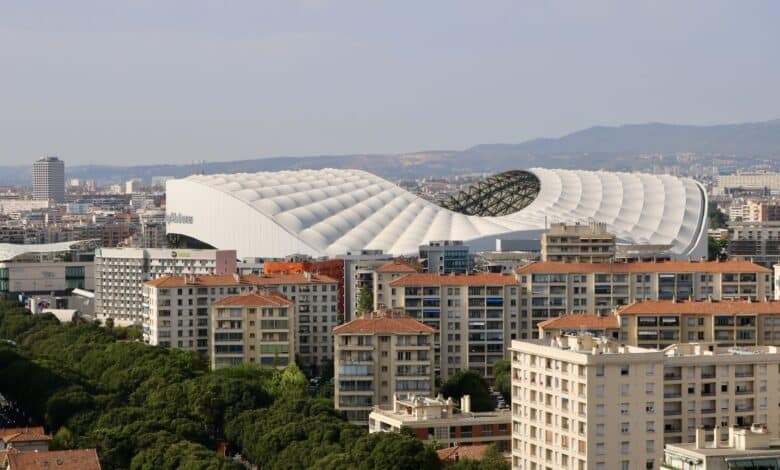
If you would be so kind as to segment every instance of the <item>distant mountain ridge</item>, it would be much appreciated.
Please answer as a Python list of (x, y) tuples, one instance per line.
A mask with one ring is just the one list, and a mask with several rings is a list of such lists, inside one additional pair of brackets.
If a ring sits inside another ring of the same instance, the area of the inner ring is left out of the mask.
[[(289, 169), (354, 168), (366, 170), (384, 177), (397, 178), (428, 176), (446, 176), (475, 172), (491, 173), (505, 170), (537, 166), (565, 168), (625, 170), (644, 170), (648, 163), (635, 157), (644, 154), (671, 154), (688, 152), (702, 155), (719, 156), (731, 156), (742, 161), (780, 160), (780, 119), (762, 122), (702, 126), (655, 123), (631, 124), (613, 127), (597, 126), (574, 132), (559, 138), (539, 138), (516, 144), (482, 144), (460, 151), (434, 151), (400, 154), (329, 155), (305, 157), (279, 157), (198, 164), (172, 165), (147, 165), (126, 167), (98, 165), (66, 165), (66, 177), (71, 178), (94, 179), (103, 184), (137, 178), (149, 182), (153, 176), (167, 176), (182, 177), (198, 172), (215, 173), (274, 171)], [(31, 162), (30, 165), (0, 167), (0, 185), (30, 185)]]

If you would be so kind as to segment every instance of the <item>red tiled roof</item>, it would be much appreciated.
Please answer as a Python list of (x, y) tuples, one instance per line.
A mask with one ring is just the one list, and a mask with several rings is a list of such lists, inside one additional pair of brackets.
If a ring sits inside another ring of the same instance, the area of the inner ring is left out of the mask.
[(240, 295), (232, 296), (224, 298), (213, 303), (216, 306), (269, 306), (292, 305), (295, 303), (282, 295), (275, 292), (265, 292), (261, 293), (255, 292), (250, 292)]
[(657, 314), (677, 314), (681, 315), (692, 314), (704, 315), (721, 314), (731, 315), (748, 314), (780, 314), (780, 301), (771, 300), (765, 301), (730, 300), (710, 301), (706, 300), (698, 301), (645, 300), (620, 307), (614, 312), (618, 315)]
[(38, 426), (34, 427), (29, 427), (25, 428), (21, 427), (0, 429), (0, 440), (7, 443), (13, 442), (17, 443), (24, 442), (32, 442), (47, 441), (52, 440), (50, 436), (46, 434), (42, 426)]
[(538, 326), (542, 328), (557, 329), (601, 329), (618, 328), (619, 324), (618, 319), (613, 315), (574, 314), (569, 314), (539, 322)]
[(516, 277), (512, 274), (491, 273), (463, 274), (454, 274), (416, 273), (404, 276), (394, 280), (389, 283), (390, 286), (456, 286), (479, 285), (513, 285), (518, 283)]
[(338, 281), (328, 276), (313, 273), (309, 273), (307, 278), (307, 273), (295, 273), (297, 274), (242, 275), (243, 276), (231, 275), (164, 276), (144, 282), (151, 287), (169, 287), (167, 288), (194, 286), (222, 286), (245, 285), (275, 285), (336, 283)]
[(435, 329), (418, 321), (411, 317), (403, 315), (395, 315), (391, 313), (380, 312), (376, 312), (367, 316), (363, 316), (346, 323), (333, 328), (332, 330), (334, 334), (371, 333), (434, 333)]
[(440, 461), (447, 463), (454, 463), (461, 459), (481, 460), (486, 450), (488, 449), (489, 445), (485, 444), (474, 444), (476, 445), (462, 446), (457, 446), (440, 449), (436, 451)]
[(654, 272), (717, 272), (740, 273), (768, 273), (772, 270), (751, 262), (738, 260), (720, 261), (675, 261), (637, 262), (600, 263), (571, 263), (546, 261), (548, 262), (533, 262), (517, 268), (515, 272), (523, 274), (544, 273), (621, 273)]
[(418, 271), (416, 268), (410, 265), (403, 261), (398, 260), (394, 260), (384, 264), (376, 269), (376, 273), (417, 273)]
[(8, 463), (8, 470), (54, 470), (100, 470), (101, 468), (96, 450), (97, 449), (80, 449), (60, 451), (34, 451), (14, 453), (9, 453), (6, 458)]

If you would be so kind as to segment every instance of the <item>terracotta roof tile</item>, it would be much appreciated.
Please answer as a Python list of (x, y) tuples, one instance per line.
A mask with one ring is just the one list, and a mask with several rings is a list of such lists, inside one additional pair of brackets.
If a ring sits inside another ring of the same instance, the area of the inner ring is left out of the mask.
[(770, 269), (764, 267), (748, 261), (733, 260), (725, 261), (674, 261), (639, 262), (593, 263), (537, 262), (533, 262), (517, 268), (515, 272), (523, 274), (544, 273), (624, 273), (647, 272), (717, 272), (740, 273), (771, 273)]
[(407, 275), (391, 281), (388, 285), (401, 287), (408, 286), (456, 286), (479, 285), (513, 285), (518, 284), (516, 277), (512, 274), (489, 273), (465, 274), (454, 274), (417, 273)]
[(160, 288), (165, 287), (172, 288), (194, 286), (222, 286), (245, 285), (278, 285), (301, 284), (314, 284), (337, 283), (338, 281), (330, 277), (321, 274), (309, 273), (307, 278), (307, 273), (295, 273), (297, 274), (242, 275), (243, 276), (231, 275), (164, 276), (144, 282), (147, 286)]
[(6, 458), (9, 465), (8, 470), (42, 470), (46, 469), (69, 470), (100, 470), (101, 468), (96, 449), (74, 449), (76, 450), (54, 451), (9, 453)]
[(408, 264), (405, 261), (395, 260), (384, 264), (376, 269), (376, 273), (417, 273), (418, 269)]
[(418, 321), (412, 317), (383, 312), (376, 312), (370, 316), (363, 316), (346, 323), (333, 328), (333, 334), (378, 333), (434, 333), (435, 329)]
[(440, 461), (448, 463), (454, 463), (461, 459), (480, 460), (490, 445), (484, 444), (474, 444), (476, 445), (461, 446), (457, 446), (440, 449), (436, 451)]
[(275, 292), (265, 292), (261, 293), (255, 292), (250, 292), (240, 295), (232, 296), (224, 298), (213, 303), (214, 306), (269, 306), (292, 305), (295, 303), (282, 295)]
[(720, 314), (734, 315), (745, 314), (780, 314), (780, 301), (773, 300), (763, 301), (731, 300), (710, 301), (706, 300), (700, 301), (679, 301), (675, 302), (670, 300), (643, 300), (618, 308), (615, 313), (619, 315), (654, 314), (678, 314), (682, 315), (691, 314), (705, 315)]
[(46, 434), (42, 426), (37, 426), (33, 427), (26, 427), (6, 428), (0, 429), (0, 440), (1, 440), (7, 443), (14, 442), (18, 443), (23, 442), (30, 442), (47, 441), (52, 440), (50, 436)]
[(569, 314), (539, 322), (538, 326), (542, 328), (557, 329), (602, 329), (619, 328), (618, 318), (613, 315), (574, 314)]

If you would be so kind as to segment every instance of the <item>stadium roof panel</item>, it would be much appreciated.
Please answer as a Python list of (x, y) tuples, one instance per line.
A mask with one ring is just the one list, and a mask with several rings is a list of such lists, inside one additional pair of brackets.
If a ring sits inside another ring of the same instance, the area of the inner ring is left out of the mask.
[(168, 232), (185, 235), (216, 247), (237, 249), (239, 256), (281, 257), (291, 253), (303, 253), (315, 256), (336, 256), (353, 250), (378, 249), (393, 255), (415, 254), (420, 246), (432, 240), (463, 240), (476, 250), (494, 250), (496, 239), (538, 239), (547, 225), (556, 222), (572, 223), (593, 220), (605, 223), (621, 244), (645, 243), (670, 246), (669, 254), (676, 257), (706, 256), (706, 194), (701, 185), (692, 179), (660, 175), (533, 168), (529, 170), (501, 173), (440, 205), (421, 198), (380, 177), (361, 170), (331, 169), (209, 175), (196, 175), (167, 182)]

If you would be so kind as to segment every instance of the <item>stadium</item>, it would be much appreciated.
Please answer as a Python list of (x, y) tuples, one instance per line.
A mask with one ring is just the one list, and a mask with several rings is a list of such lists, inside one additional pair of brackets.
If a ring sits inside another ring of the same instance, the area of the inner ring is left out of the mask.
[(372, 249), (395, 255), (416, 254), (419, 246), (435, 240), (462, 240), (478, 251), (495, 249), (497, 239), (514, 240), (536, 240), (550, 223), (604, 222), (610, 232), (615, 234), (619, 245), (646, 245), (663, 246), (666, 254), (674, 258), (701, 257), (707, 254), (707, 196), (701, 184), (689, 178), (650, 174), (532, 168), (526, 171), (513, 171), (497, 174), (463, 191), (437, 203), (426, 200), (378, 176), (361, 170), (333, 169), (206, 175), (195, 175), (167, 182), (167, 233), (211, 247), (237, 250), (239, 257), (282, 257), (295, 253), (313, 256), (335, 256), (358, 250)]

